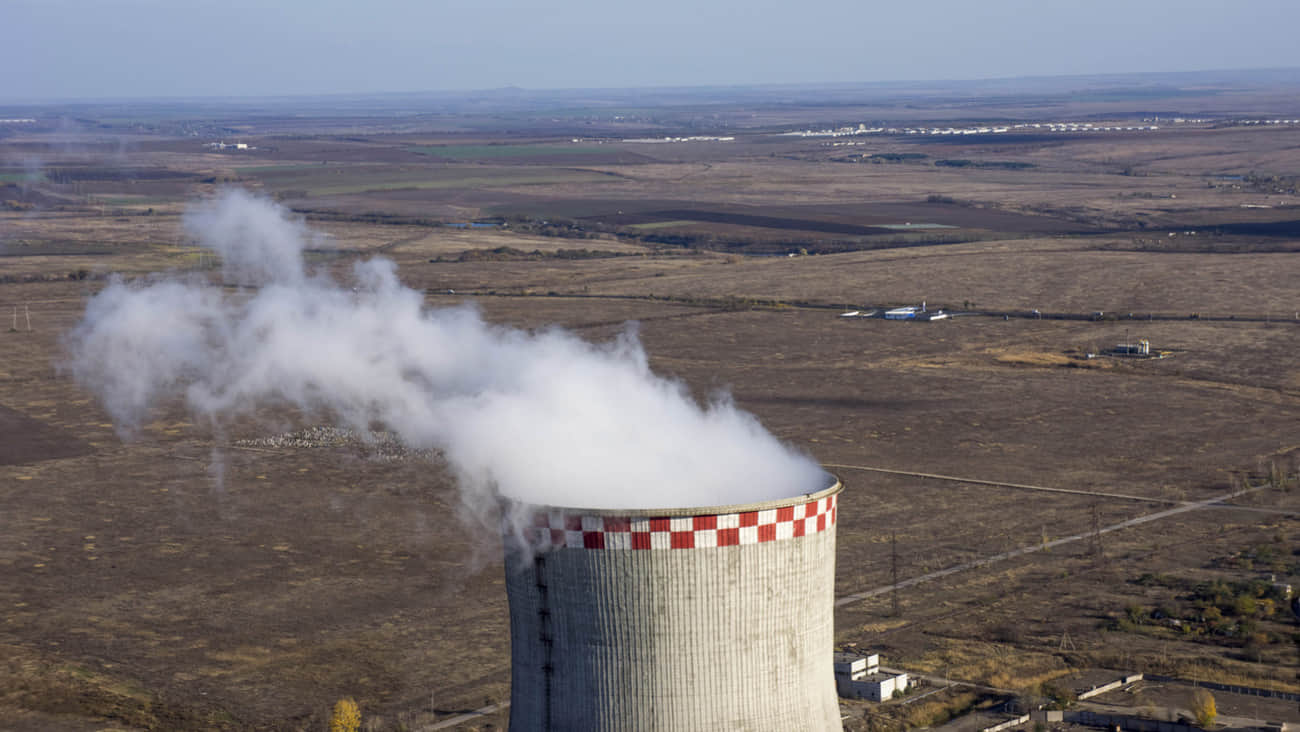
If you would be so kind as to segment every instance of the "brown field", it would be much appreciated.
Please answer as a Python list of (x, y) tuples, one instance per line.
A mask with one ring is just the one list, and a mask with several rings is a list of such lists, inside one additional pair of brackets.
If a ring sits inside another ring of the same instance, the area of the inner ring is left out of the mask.
[[(473, 302), (490, 321), (529, 329), (559, 324), (593, 340), (609, 339), (636, 320), (655, 371), (683, 380), (701, 398), (724, 388), (774, 432), (831, 467), (844, 481), (837, 566), (837, 642), (882, 650), (887, 664), (1019, 692), (1081, 668), (1128, 669), (1298, 691), (1293, 619), (1283, 607), (1254, 621), (1256, 636), (1183, 634), (1153, 622), (1122, 626), (1127, 609), (1186, 603), (1197, 582), (1300, 581), (1300, 206), (1300, 129), (1202, 125), (1141, 135), (1027, 135), (946, 143), (869, 136), (859, 148), (770, 135), (780, 125), (815, 126), (811, 111), (771, 110), (734, 143), (608, 144), (608, 153), (552, 151), (579, 134), (557, 122), (539, 122), (526, 134), (493, 133), (481, 116), (395, 123), (385, 132), (364, 115), (249, 121), (251, 151), (218, 154), (183, 136), (111, 128), (72, 146), (36, 130), (0, 139), (0, 271), (0, 713), (9, 729), (323, 729), (332, 703), (352, 695), (373, 730), (415, 730), (509, 698), (509, 639), (498, 541), (457, 518), (454, 482), (436, 458), (384, 459), (373, 447), (269, 448), (236, 444), (304, 427), (304, 416), (271, 409), (216, 431), (172, 404), (126, 440), (97, 403), (61, 370), (63, 338), (108, 275), (212, 271), (191, 246), (180, 222), (186, 201), (229, 183), (275, 195), (324, 235), (308, 261), (344, 280), (357, 257), (388, 256), (433, 307)], [(954, 692), (926, 711), (875, 718), (869, 705), (845, 703), (850, 729), (917, 723), (978, 698)], [(969, 314), (930, 323), (838, 318), (841, 311), (921, 303)], [(1171, 354), (1160, 361), (1083, 357), (1138, 337)], [(934, 166), (934, 159), (1033, 162), (1026, 170)], [(1063, 102), (1049, 114), (1137, 114), (1112, 101), (1081, 107)], [(1032, 119), (1030, 100), (962, 112)], [(896, 163), (838, 162), (837, 157), (884, 152), (925, 154)], [(1292, 98), (1258, 93), (1240, 98), (1246, 115)], [(503, 727), (507, 710), (467, 721), (465, 728)], [(620, 129), (610, 121), (602, 134), (636, 138), (660, 128)], [(1072, 537), (1077, 539), (1005, 560), (1001, 553)], [(953, 107), (914, 110), (918, 119), (953, 119)], [(37, 155), (47, 175), (18, 179)], [(926, 574), (983, 560), (990, 562), (928, 580)], [(911, 222), (955, 229), (877, 230)], [(475, 229), (445, 226), (479, 220), (506, 225)], [(1222, 502), (1193, 505), (1247, 488), (1257, 489)], [(690, 242), (655, 240), (650, 234), (691, 235)], [(895, 576), (918, 583), (888, 593)], [(1141, 524), (1122, 522), (1182, 507)], [(444, 145), (446, 157), (412, 151)]]

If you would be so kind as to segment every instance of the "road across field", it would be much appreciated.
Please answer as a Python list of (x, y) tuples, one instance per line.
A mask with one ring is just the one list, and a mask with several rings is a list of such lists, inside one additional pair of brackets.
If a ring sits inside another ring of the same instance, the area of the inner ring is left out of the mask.
[(1101, 528), (1096, 531), (1089, 531), (959, 564), (954, 566), (908, 579), (894, 584), (844, 596), (836, 599), (834, 604), (838, 607), (882, 595), (895, 590), (913, 586), (971, 569), (979, 568), (1025, 555), (1143, 524), (1195, 510), (1206, 508), (1218, 503), (1263, 489), (1268, 486), (1262, 485), (1243, 489), (1201, 501), (1183, 503), (1175, 507), (1140, 516)]
[(486, 706), (468, 713), (462, 714), (436, 723), (422, 729), (430, 732), (434, 730), (450, 729), (477, 718), (485, 716), (505, 709), (510, 706), (510, 702), (502, 702), (502, 703)]
[(823, 464), (828, 468), (848, 469), (956, 482), (1048, 492), (1081, 495), (1100, 498), (1111, 498), (1123, 500), (1169, 504), (1186, 503), (1181, 501), (1107, 492), (1059, 488), (978, 479), (865, 466), (836, 464)]

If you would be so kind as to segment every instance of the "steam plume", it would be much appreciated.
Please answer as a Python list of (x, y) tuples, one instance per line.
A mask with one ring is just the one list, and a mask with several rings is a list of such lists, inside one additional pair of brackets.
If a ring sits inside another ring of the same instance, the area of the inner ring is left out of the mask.
[(822, 470), (811, 460), (779, 442), (752, 417), (722, 398), (701, 407), (681, 383), (654, 375), (633, 328), (608, 343), (592, 344), (560, 329), (529, 332), (487, 324), (472, 307), (429, 309), (420, 293), (400, 285), (393, 262), (376, 258), (354, 265), (355, 289), (307, 272), (301, 258), (310, 233), (276, 204), (240, 191), (228, 191), (191, 208), (185, 224), (201, 243), (222, 255), (226, 277), (261, 287), (236, 299), (199, 280), (114, 281), (90, 301), (84, 318), (68, 338), (71, 373), (97, 394), (123, 430), (137, 426), (160, 400), (181, 396), (192, 412), (217, 422), (278, 402), (329, 417), (361, 432), (381, 425), (415, 447), (441, 449), (470, 500), (499, 493), (528, 503), (595, 508), (635, 508), (712, 506), (781, 498), (826, 487)]

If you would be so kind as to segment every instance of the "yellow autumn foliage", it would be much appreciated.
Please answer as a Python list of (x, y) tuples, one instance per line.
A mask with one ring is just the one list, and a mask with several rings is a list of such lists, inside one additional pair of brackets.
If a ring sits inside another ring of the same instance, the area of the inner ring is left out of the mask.
[(1212, 694), (1203, 688), (1197, 688), (1193, 694), (1191, 704), (1191, 710), (1198, 726), (1207, 729), (1213, 724), (1217, 716), (1217, 709), (1215, 700)]
[(357, 732), (361, 723), (361, 715), (357, 704), (351, 697), (340, 700), (334, 705), (329, 724), (329, 732)]

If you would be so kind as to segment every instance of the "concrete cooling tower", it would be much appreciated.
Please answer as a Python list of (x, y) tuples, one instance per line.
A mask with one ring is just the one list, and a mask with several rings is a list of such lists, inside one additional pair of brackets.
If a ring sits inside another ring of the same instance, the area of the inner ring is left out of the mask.
[(507, 540), (506, 572), (510, 609), (512, 654), (510, 731), (705, 730), (794, 731), (842, 730), (833, 674), (833, 602), (835, 527), (840, 482), (828, 474), (829, 488), (779, 501), (704, 509), (600, 510), (507, 506), (509, 514), (527, 521), (523, 542)]

